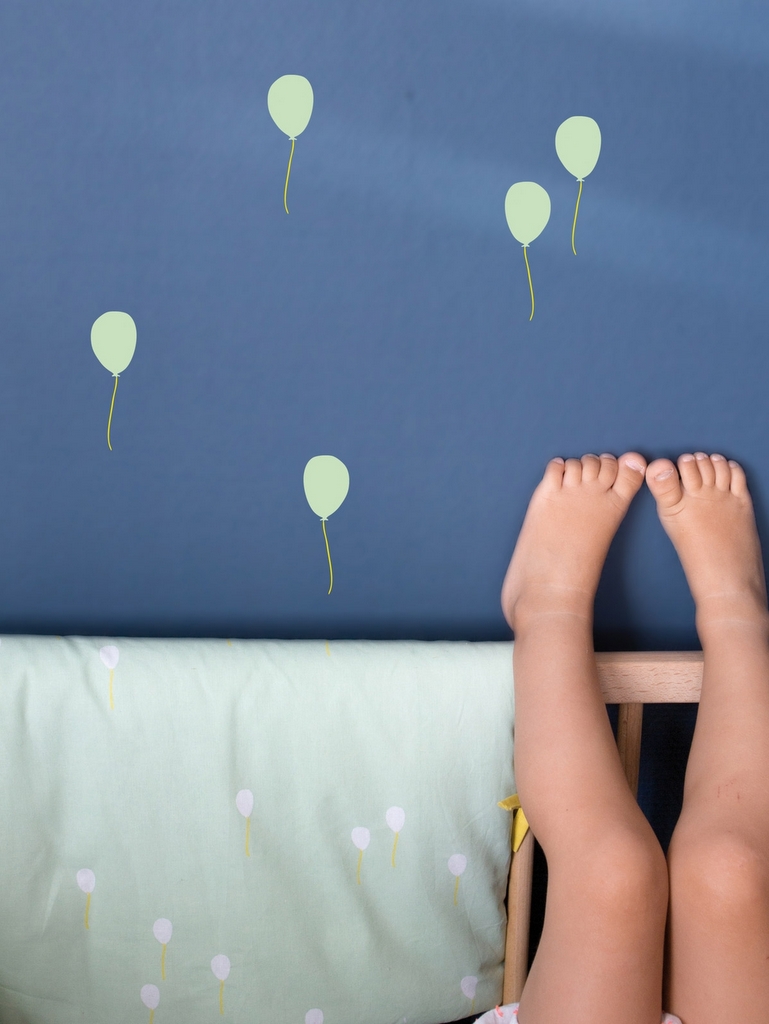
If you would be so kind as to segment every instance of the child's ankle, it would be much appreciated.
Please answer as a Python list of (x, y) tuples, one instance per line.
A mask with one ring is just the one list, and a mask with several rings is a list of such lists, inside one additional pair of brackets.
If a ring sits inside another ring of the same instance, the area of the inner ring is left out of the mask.
[(570, 620), (585, 625), (592, 631), (594, 603), (594, 595), (575, 589), (548, 585), (529, 585), (517, 598), (511, 607), (505, 608), (506, 617), (517, 638), (525, 631), (548, 623), (553, 624), (558, 620), (564, 623)]
[(764, 600), (747, 592), (734, 595), (715, 595), (703, 600), (698, 604), (696, 612), (696, 628), (704, 648), (706, 640), (715, 639), (726, 631), (736, 631), (752, 633), (769, 640), (769, 612)]

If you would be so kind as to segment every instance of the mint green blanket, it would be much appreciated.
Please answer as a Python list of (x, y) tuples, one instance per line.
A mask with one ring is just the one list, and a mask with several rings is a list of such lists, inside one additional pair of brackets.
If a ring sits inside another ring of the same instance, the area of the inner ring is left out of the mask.
[(4, 1024), (270, 1022), (313, 1024), (433, 1024), (478, 1013), (500, 1002), (511, 816), (496, 805), (515, 791), (512, 769), (513, 698), (511, 644), (98, 639), (7, 636), (0, 645), (0, 1020)]

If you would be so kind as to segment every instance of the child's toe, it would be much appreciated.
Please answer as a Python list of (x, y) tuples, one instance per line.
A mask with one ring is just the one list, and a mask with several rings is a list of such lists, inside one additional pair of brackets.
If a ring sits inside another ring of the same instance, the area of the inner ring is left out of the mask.
[(690, 453), (685, 453), (680, 456), (678, 460), (678, 467), (684, 491), (694, 492), (700, 490), (702, 486), (702, 478), (696, 457)]
[(697, 464), (702, 480), (703, 486), (710, 487), (714, 487), (716, 478), (715, 469), (709, 456), (703, 452), (696, 452), (695, 456)]
[(719, 491), (726, 492), (730, 490), (731, 476), (731, 471), (728, 463), (724, 456), (717, 453), (711, 454), (711, 460), (715, 475), (715, 486)]
[(601, 464), (599, 458), (593, 454), (587, 454), (582, 456), (581, 460), (582, 466), (582, 482), (591, 482), (597, 480), (599, 476)]
[(671, 460), (662, 458), (656, 460), (649, 465), (646, 472), (646, 481), (659, 506), (664, 509), (672, 507), (682, 499), (682, 488), (678, 472)]
[(631, 452), (623, 454), (618, 461), (618, 467), (617, 476), (612, 489), (625, 501), (629, 503), (638, 491), (643, 483), (646, 467), (646, 462), (642, 455), (635, 452)]
[(574, 486), (580, 484), (582, 479), (582, 464), (580, 459), (574, 458), (570, 458), (566, 460), (564, 475), (564, 486)]
[(731, 479), (730, 488), (732, 493), (739, 496), (744, 496), (748, 494), (747, 480), (743, 469), (735, 460), (729, 460), (728, 465), (731, 472)]
[(561, 488), (563, 481), (565, 462), (561, 457), (557, 457), (550, 460), (547, 465), (544, 473), (543, 480), (548, 486), (557, 489)]
[(612, 453), (603, 453), (600, 457), (600, 462), (599, 481), (608, 489), (613, 485), (616, 479), (618, 470), (618, 460)]

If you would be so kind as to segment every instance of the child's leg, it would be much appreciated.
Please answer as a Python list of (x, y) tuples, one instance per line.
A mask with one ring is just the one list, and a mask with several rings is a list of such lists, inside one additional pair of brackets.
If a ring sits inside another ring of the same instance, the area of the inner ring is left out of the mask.
[(520, 1002), (520, 1024), (660, 1024), (664, 928), (667, 908), (667, 873), (662, 851), (626, 784), (599, 687), (592, 643), (593, 599), (609, 544), (643, 478), (643, 458), (631, 452), (619, 461), (610, 456), (551, 461), (532, 499), (503, 588), (502, 604), (515, 635), (514, 664), (516, 709), (515, 770), (521, 803), (547, 858), (549, 877), (543, 936)]
[(700, 453), (679, 458), (680, 477), (668, 459), (650, 465), (647, 480), (657, 500), (660, 517), (680, 556), (697, 606), (697, 626), (704, 652), (703, 690), (687, 769), (683, 809), (668, 854), (671, 888), (666, 1007), (690, 1024), (717, 1024), (727, 1019), (746, 1024), (765, 1024), (769, 1018), (769, 622), (760, 548), (744, 474), (738, 464)]

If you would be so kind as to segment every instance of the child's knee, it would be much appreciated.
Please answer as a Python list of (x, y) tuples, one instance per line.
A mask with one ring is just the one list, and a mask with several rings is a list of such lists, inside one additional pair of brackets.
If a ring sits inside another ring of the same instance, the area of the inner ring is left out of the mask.
[(695, 833), (691, 831), (674, 835), (668, 854), (671, 894), (674, 902), (685, 902), (715, 920), (726, 920), (738, 910), (741, 914), (752, 907), (764, 914), (769, 903), (769, 863), (766, 852), (758, 848), (748, 835), (699, 831)]
[(636, 921), (664, 919), (667, 911), (668, 895), (668, 873), (664, 855), (653, 833), (628, 829), (615, 829), (608, 833), (594, 837), (589, 854), (584, 858), (576, 856), (566, 870), (580, 876), (571, 880), (572, 892), (580, 891), (588, 905), (601, 914), (621, 918), (626, 916)]

